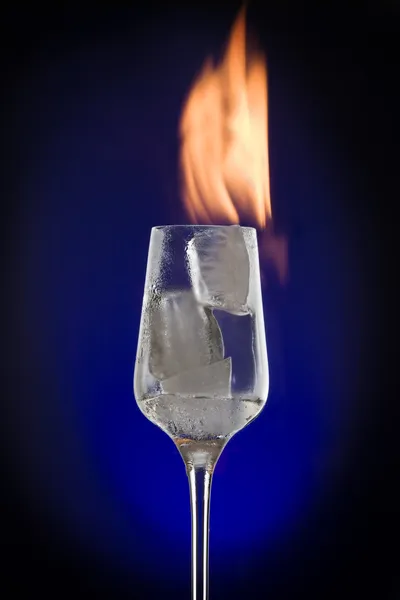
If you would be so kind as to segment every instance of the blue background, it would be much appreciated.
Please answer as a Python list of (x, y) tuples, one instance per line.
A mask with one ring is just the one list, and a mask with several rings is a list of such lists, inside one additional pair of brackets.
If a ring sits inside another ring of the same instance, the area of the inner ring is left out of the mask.
[[(132, 381), (150, 230), (153, 225), (185, 222), (177, 185), (178, 121), (183, 100), (205, 58), (221, 49), (237, 9), (220, 10), (211, 24), (205, 10), (177, 12), (159, 19), (148, 15), (105, 21), (100, 29), (78, 31), (65, 42), (40, 46), (14, 84), (11, 118), (18, 144), (19, 171), (14, 184), (18, 201), (10, 214), (8, 287), (12, 297), (12, 342), (9, 347), (7, 376), (13, 391), (7, 410), (5, 437), (8, 463), (22, 510), (38, 540), (43, 533), (46, 557), (56, 555), (75, 572), (85, 571), (90, 582), (111, 578), (109, 598), (141, 587), (143, 598), (163, 593), (188, 593), (190, 581), (190, 525), (188, 488), (183, 463), (170, 439), (141, 415), (132, 396)], [(271, 385), (268, 403), (260, 417), (228, 444), (217, 465), (212, 492), (211, 543), (212, 589), (236, 598), (254, 584), (253, 597), (277, 594), (294, 580), (299, 587), (306, 566), (349, 543), (345, 535), (335, 542), (358, 486), (351, 487), (366, 462), (364, 453), (376, 425), (377, 407), (369, 351), (377, 302), (371, 272), (365, 270), (370, 224), (360, 207), (369, 187), (360, 179), (362, 154), (354, 159), (354, 150), (344, 132), (352, 112), (338, 125), (344, 101), (356, 106), (359, 96), (332, 98), (329, 80), (337, 62), (309, 65), (307, 48), (296, 55), (275, 31), (260, 21), (261, 8), (250, 11), (268, 55), (271, 189), (276, 226), (289, 240), (289, 283), (283, 288), (267, 274), (264, 298)], [(350, 68), (343, 73), (345, 87), (353, 75)]]

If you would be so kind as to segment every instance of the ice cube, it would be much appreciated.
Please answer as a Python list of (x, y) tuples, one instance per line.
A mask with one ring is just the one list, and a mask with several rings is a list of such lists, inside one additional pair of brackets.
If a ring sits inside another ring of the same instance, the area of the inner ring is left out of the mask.
[(247, 303), (249, 293), (250, 265), (249, 257), (242, 229), (238, 226), (220, 228), (211, 228), (195, 234), (188, 244), (187, 249), (187, 255), (190, 275), (194, 292), (198, 302), (206, 306), (220, 309), (236, 315), (249, 314)]
[(207, 365), (222, 360), (224, 356), (224, 351), (222, 335), (218, 323), (211, 310), (198, 304), (191, 289), (164, 294), (155, 305), (150, 316), (150, 328), (151, 334), (149, 364), (150, 372), (159, 380), (163, 380), (188, 370)]
[(231, 373), (232, 371), (231, 358), (226, 359), (206, 366), (188, 370), (163, 381), (161, 385), (163, 393), (170, 394), (186, 394), (202, 396), (216, 396), (222, 398), (229, 398), (231, 395)]

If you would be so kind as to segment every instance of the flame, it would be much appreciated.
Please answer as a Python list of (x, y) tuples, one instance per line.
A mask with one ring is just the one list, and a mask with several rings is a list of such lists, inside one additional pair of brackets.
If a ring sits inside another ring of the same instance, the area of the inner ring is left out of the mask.
[(259, 52), (246, 57), (246, 33), (245, 10), (242, 9), (233, 26), (225, 55), (220, 65), (216, 66), (208, 59), (193, 86), (184, 105), (180, 123), (181, 146), (180, 151), (180, 162), (182, 177), (182, 199), (189, 218), (194, 223), (217, 223), (222, 221), (235, 224), (244, 219), (262, 230), (271, 219), (271, 209), (269, 177), (267, 105), (267, 73), (265, 59)]

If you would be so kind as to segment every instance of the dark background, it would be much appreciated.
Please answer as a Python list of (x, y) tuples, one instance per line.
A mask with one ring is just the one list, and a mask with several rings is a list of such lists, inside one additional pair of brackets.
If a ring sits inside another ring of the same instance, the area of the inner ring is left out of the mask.
[[(2, 87), (3, 179), (2, 208), (3, 308), (2, 481), (1, 503), (2, 585), (7, 598), (36, 593), (45, 598), (64, 594), (100, 598), (190, 596), (189, 499), (182, 462), (169, 439), (140, 415), (132, 395), (132, 378), (150, 227), (159, 224), (185, 222), (177, 184), (177, 127), (183, 100), (207, 55), (220, 53), (240, 4), (172, 4), (164, 11), (148, 2), (136, 9), (18, 7), (2, 14)], [(276, 230), (288, 236), (290, 279), (284, 289), (267, 278), (264, 296), (271, 377), (271, 393), (264, 413), (227, 446), (217, 466), (212, 499), (211, 550), (211, 594), (228, 598), (361, 598), (367, 594), (385, 600), (400, 598), (397, 560), (398, 390), (391, 335), (396, 327), (390, 313), (398, 268), (395, 261), (398, 187), (398, 137), (396, 132), (399, 10), (394, 2), (325, 5), (321, 8), (283, 2), (273, 9), (268, 3), (252, 2), (248, 15), (268, 58), (271, 189)]]

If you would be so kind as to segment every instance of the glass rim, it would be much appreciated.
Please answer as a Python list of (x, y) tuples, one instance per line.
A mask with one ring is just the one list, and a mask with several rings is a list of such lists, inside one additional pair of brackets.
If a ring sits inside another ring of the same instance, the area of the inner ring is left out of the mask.
[(185, 229), (183, 228), (190, 229), (212, 229), (210, 228), (219, 229), (224, 229), (232, 227), (238, 227), (242, 230), (252, 231), (256, 232), (257, 231), (255, 227), (247, 226), (242, 226), (238, 224), (223, 225), (207, 224), (171, 224), (167, 225), (163, 225), (153, 226), (151, 230), (156, 230), (160, 231), (172, 229), (180, 229), (178, 228)]

